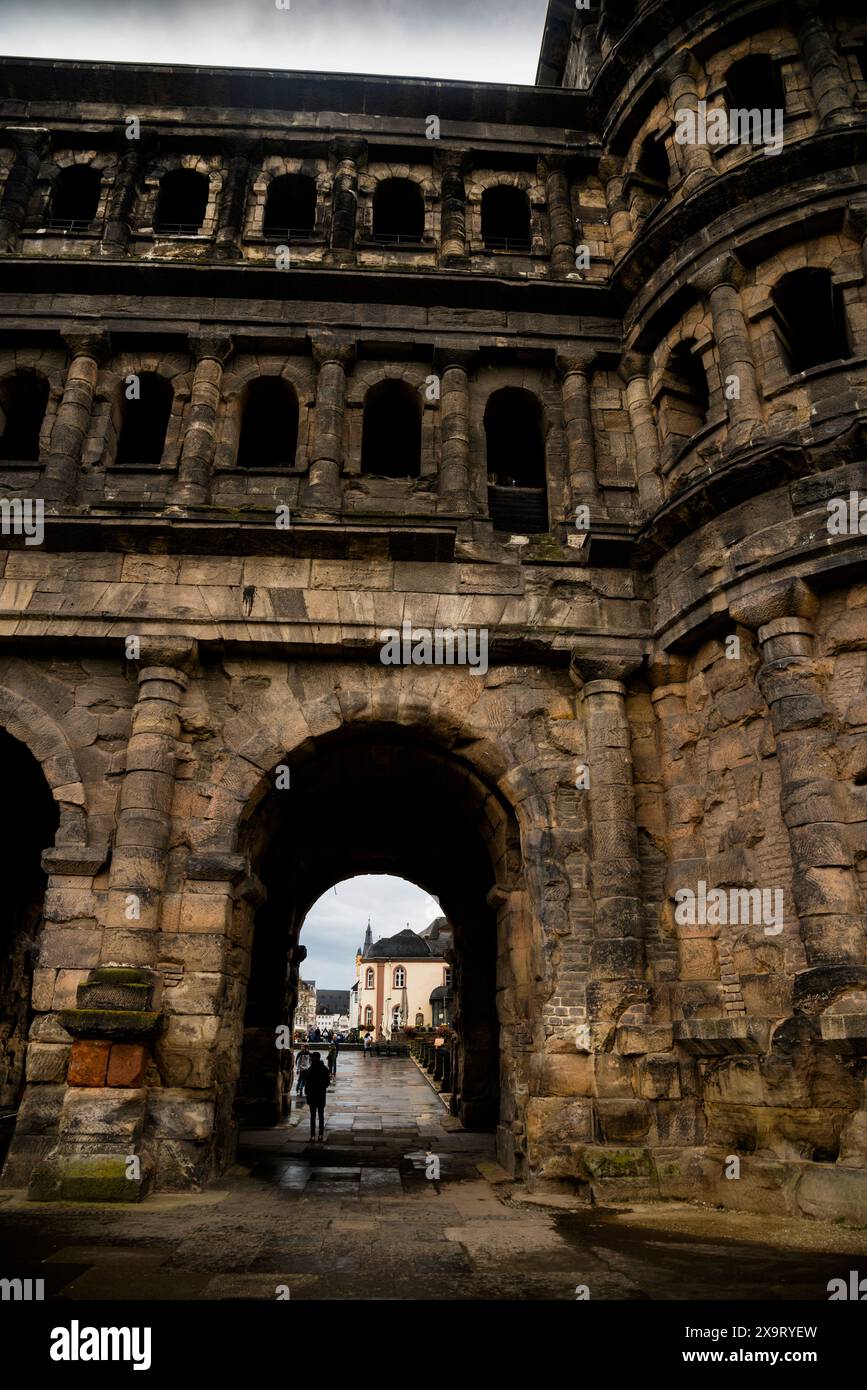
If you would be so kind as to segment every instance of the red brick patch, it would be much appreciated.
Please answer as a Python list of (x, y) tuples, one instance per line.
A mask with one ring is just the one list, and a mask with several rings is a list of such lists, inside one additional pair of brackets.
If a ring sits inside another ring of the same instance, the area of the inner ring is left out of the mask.
[(100, 1087), (106, 1084), (106, 1074), (111, 1044), (107, 1041), (76, 1039), (72, 1045), (67, 1076), (68, 1085), (87, 1087)]
[(137, 1087), (142, 1085), (148, 1060), (148, 1051), (143, 1045), (135, 1044), (114, 1043), (108, 1065), (107, 1084), (114, 1087)]

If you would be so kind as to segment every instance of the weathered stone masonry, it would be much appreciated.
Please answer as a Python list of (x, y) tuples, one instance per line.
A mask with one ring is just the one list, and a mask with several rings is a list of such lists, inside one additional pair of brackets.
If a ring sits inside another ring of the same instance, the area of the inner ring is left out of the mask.
[[(39, 1198), (130, 1199), (208, 1184), (231, 1162), (245, 1106), (277, 1120), (288, 1102), (290, 1069), (272, 1041), (293, 1010), (306, 912), (322, 891), (355, 872), (399, 872), (437, 894), (455, 929), (455, 1110), (468, 1127), (496, 1129), (500, 1161), (528, 1182), (565, 1181), (597, 1200), (668, 1195), (774, 1212), (861, 1219), (867, 1207), (867, 525), (832, 535), (827, 502), (867, 494), (864, 442), (867, 336), (864, 243), (867, 22), (855, 6), (799, 3), (784, 23), (775, 4), (576, 6), (551, 0), (536, 88), (485, 87), (414, 80), (93, 66), (95, 103), (81, 65), (11, 59), (0, 82), (0, 489), (10, 532), (14, 499), (45, 499), (45, 538), (8, 534), (0, 593), (0, 750), (22, 812), (4, 851), (17, 883), (0, 965), (0, 1087), (17, 1117), (2, 1180)], [(779, 90), (785, 111), (783, 150), (677, 143), (677, 111), (722, 108), (752, 81), (757, 102)], [(489, 668), (382, 665), (380, 633), (402, 624), (489, 631)], [(678, 894), (704, 884), (746, 904), (753, 889), (782, 894), (781, 921), (681, 919)]]

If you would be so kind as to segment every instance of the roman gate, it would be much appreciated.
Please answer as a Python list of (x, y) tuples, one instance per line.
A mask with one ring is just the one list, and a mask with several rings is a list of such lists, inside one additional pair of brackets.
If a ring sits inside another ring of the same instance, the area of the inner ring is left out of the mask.
[[(867, 480), (865, 430), (867, 379), (867, 22), (856, 5), (770, 2), (575, 5), (551, 0), (536, 87), (487, 86), (409, 79), (9, 60), (0, 79), (0, 491), (4, 548), (0, 619), (0, 757), (11, 824), (2, 841), (7, 911), (0, 948), (0, 1082), (4, 1112), (15, 1114), (2, 1181), (39, 1199), (127, 1199), (208, 1185), (234, 1160), (238, 1098), (252, 1073), (280, 1118), (288, 1075), (277, 1032), (293, 1015), (303, 917), (322, 891), (357, 872), (396, 872), (436, 894), (453, 924), (457, 1046), (454, 1111), (467, 1129), (496, 1131), (500, 1163), (529, 1184), (562, 1183), (595, 1200), (665, 1196), (828, 1218), (864, 1216), (867, 1188)], [(430, 660), (426, 639), (484, 637), (484, 661)], [(383, 661), (386, 634), (409, 632), (417, 660)], [(731, 139), (733, 113), (755, 111), (745, 138)]]

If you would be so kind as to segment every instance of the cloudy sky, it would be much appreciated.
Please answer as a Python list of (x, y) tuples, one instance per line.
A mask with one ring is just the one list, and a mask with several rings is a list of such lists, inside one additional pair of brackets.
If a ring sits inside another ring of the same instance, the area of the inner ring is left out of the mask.
[(349, 989), (355, 978), (354, 960), (356, 948), (362, 944), (369, 916), (374, 940), (395, 934), (408, 926), (415, 931), (423, 930), (435, 918), (443, 914), (438, 902), (426, 892), (404, 880), (388, 875), (368, 875), (356, 877), (338, 884), (321, 897), (308, 914), (300, 938), (308, 953), (301, 970), (302, 979), (315, 980), (317, 988)]
[(467, 80), (531, 84), (534, 79), (547, 0), (36, 0), (0, 0), (0, 52), (5, 54), (63, 58), (397, 74)]

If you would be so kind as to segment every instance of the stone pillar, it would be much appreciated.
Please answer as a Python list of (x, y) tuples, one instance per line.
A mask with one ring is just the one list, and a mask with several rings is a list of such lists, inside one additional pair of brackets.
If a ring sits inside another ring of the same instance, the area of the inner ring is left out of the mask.
[(83, 328), (69, 330), (62, 335), (70, 355), (63, 393), (51, 435), (51, 441), (42, 484), (45, 500), (57, 503), (74, 501), (78, 491), (78, 474), (83, 446), (90, 424), (94, 392), (100, 365), (108, 355), (110, 344), (109, 335), (101, 331)]
[(343, 431), (346, 373), (355, 356), (355, 344), (322, 338), (312, 342), (313, 357), (318, 369), (315, 412), (308, 484), (304, 498), (305, 505), (329, 511), (339, 511), (341, 504), (341, 489), (340, 478), (343, 460)]
[(215, 260), (236, 260), (242, 257), (241, 243), (251, 162), (251, 151), (247, 142), (235, 142), (231, 148), (225, 183), (222, 190), (214, 250)]
[(564, 425), (567, 443), (568, 465), (572, 505), (584, 504), (590, 506), (591, 524), (602, 514), (603, 507), (597, 481), (595, 444), (590, 405), (590, 376), (597, 354), (592, 348), (582, 353), (556, 356), (556, 366), (561, 378)]
[(464, 267), (467, 261), (466, 234), (466, 196), (463, 169), (463, 157), (457, 153), (449, 152), (444, 155), (441, 182), (441, 231), (440, 264), (445, 267)]
[[(654, 658), (649, 667), (652, 703), (657, 723), (661, 770), (664, 791), (665, 825), (669, 843), (665, 888), (667, 901), (671, 904), (678, 889), (696, 887), (699, 881), (709, 881), (708, 854), (702, 828), (706, 786), (694, 765), (695, 747), (701, 731), (687, 709), (687, 682), (689, 661), (687, 657), (665, 653)], [(675, 926), (678, 957), (678, 981), (704, 981), (711, 988), (720, 990), (720, 1002), (726, 1014), (746, 1014), (740, 987), (732, 965), (730, 943), (720, 929), (701, 924)]]
[(822, 16), (820, 0), (796, 0), (796, 9), (803, 17), (797, 31), (797, 37), (802, 57), (806, 67), (820, 128), (850, 123), (855, 117), (849, 86), (841, 58)]
[(570, 193), (570, 183), (567, 171), (567, 162), (566, 158), (548, 157), (540, 162), (540, 176), (544, 178), (550, 230), (550, 261), (553, 274), (563, 278), (575, 272), (574, 226)]
[(600, 161), (599, 175), (604, 184), (606, 204), (608, 213), (612, 258), (615, 263), (629, 251), (634, 238), (634, 232), (631, 215), (624, 195), (625, 175), (622, 160), (613, 156), (606, 156)]
[(331, 245), (333, 251), (339, 254), (334, 258), (347, 263), (354, 258), (354, 251), (358, 194), (358, 179), (359, 165), (366, 151), (366, 141), (344, 137), (337, 137), (333, 143), (333, 152), (337, 162), (333, 182)]
[(845, 230), (859, 242), (861, 259), (865, 274), (867, 278), (867, 198), (857, 198), (848, 202), (845, 225)]
[(758, 673), (758, 683), (770, 711), (781, 781), (781, 811), (788, 831), (793, 867), (793, 895), (808, 966), (817, 967), (863, 965), (865, 960), (865, 924), (847, 831), (850, 822), (844, 802), (844, 790), (836, 776), (834, 719), (823, 698), (819, 666), (814, 657), (811, 618), (819, 605), (804, 581), (792, 580), (748, 594), (728, 605), (733, 619), (756, 632), (764, 663)]
[(632, 352), (624, 355), (618, 371), (626, 384), (626, 403), (635, 446), (636, 474), (640, 510), (646, 515), (654, 512), (664, 499), (664, 488), (660, 468), (660, 452), (658, 431), (650, 399), (649, 380), (649, 360), (645, 355)]
[(0, 206), (0, 250), (12, 253), (16, 248), (35, 187), (42, 155), (48, 144), (49, 132), (43, 128), (15, 129), (7, 128), (6, 133), (14, 142), (16, 152), (14, 161), (7, 177)]
[(583, 648), (572, 652), (570, 675), (580, 692), (586, 728), (589, 809), (592, 834), (591, 884), (593, 897), (593, 939), (590, 958), (591, 976), (589, 1020), (594, 1051), (602, 1050), (625, 1007), (646, 1002), (649, 993), (645, 979), (645, 953), (630, 731), (627, 715), (625, 678), (640, 666), (641, 657), (597, 654)]
[(472, 494), (470, 472), (469, 391), (468, 375), (475, 354), (444, 350), (438, 357), (438, 365), (441, 369), (441, 459), (438, 482), (438, 510), (452, 514), (467, 515), (472, 509)]
[(121, 785), (114, 850), (112, 855), (102, 959), (106, 964), (122, 961), (132, 966), (151, 965), (155, 962), (177, 760), (181, 705), (188, 685), (188, 672), (196, 657), (196, 643), (189, 638), (141, 638), (137, 702), (134, 706), (123, 781)]
[(207, 505), (215, 442), (217, 418), (221, 395), (223, 365), (232, 352), (232, 338), (216, 335), (203, 334), (190, 336), (189, 347), (197, 360), (185, 420), (184, 435), (177, 476), (168, 496), (169, 506), (179, 509)]
[[(708, 299), (711, 311), (714, 335), (719, 357), (719, 367), (729, 424), (727, 447), (732, 449), (744, 446), (765, 433), (755, 362), (746, 321), (741, 302), (740, 289), (744, 275), (742, 266), (733, 256), (719, 258), (698, 272), (691, 281), (694, 287)], [(737, 396), (730, 395), (733, 377)]]
[[(699, 98), (699, 85), (702, 69), (690, 50), (682, 50), (671, 58), (660, 70), (660, 78), (666, 84), (673, 118), (676, 123), (678, 111), (691, 111), (697, 119)], [(683, 180), (682, 191), (687, 196), (715, 174), (711, 152), (706, 142), (688, 144), (678, 145), (686, 172)]]
[(138, 185), (145, 163), (145, 155), (139, 141), (133, 143), (120, 158), (114, 184), (110, 194), (103, 235), (98, 248), (98, 254), (103, 257), (123, 256), (127, 253), (132, 231), (132, 222)]

